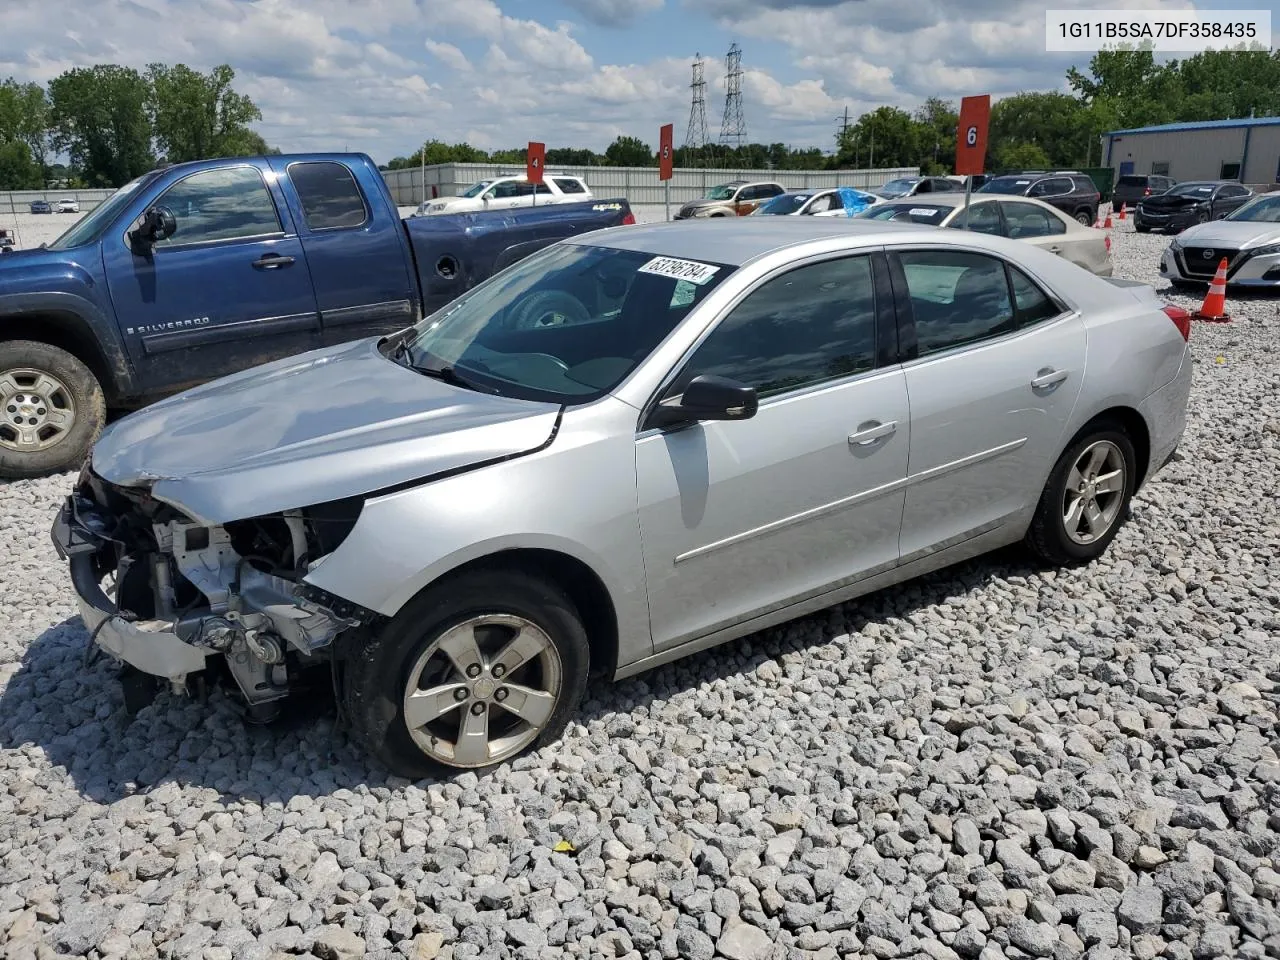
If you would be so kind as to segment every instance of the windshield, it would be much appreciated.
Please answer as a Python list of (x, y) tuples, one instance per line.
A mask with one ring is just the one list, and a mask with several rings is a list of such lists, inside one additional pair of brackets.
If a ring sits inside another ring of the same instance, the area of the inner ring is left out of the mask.
[(1185, 183), (1174, 187), (1166, 192), (1165, 195), (1170, 196), (1192, 196), (1200, 198), (1208, 197), (1213, 193), (1214, 187), (1212, 184), (1207, 184)]
[(475, 198), (494, 182), (491, 180), (483, 180), (474, 184), (461, 194), (459, 195), (464, 198)]
[(604, 395), (632, 372), (696, 305), (736, 269), (730, 265), (701, 261), (697, 262), (608, 247), (562, 242), (532, 255), (501, 272), (419, 323), (406, 342), (409, 364), (429, 372), (446, 371), (450, 380), (504, 396), (569, 404), (586, 402)]
[(1138, 187), (1147, 187), (1147, 177), (1143, 176), (1121, 176), (1117, 182), (1117, 186)]
[(731, 199), (740, 185), (738, 184), (725, 184), (714, 187), (705, 195), (705, 199), (714, 200), (726, 200)]
[(1223, 220), (1254, 222), (1280, 223), (1280, 194), (1271, 194), (1257, 197), (1225, 216)]
[(1035, 181), (1035, 177), (1019, 176), (1003, 176), (993, 178), (975, 192), (981, 192), (1017, 195), (1025, 194), (1029, 188)]
[(915, 179), (895, 179), (887, 182), (875, 191), (882, 197), (895, 197), (907, 195), (919, 181)]
[(946, 215), (956, 208), (948, 205), (934, 205), (918, 203), (888, 203), (868, 208), (857, 215), (858, 218), (885, 221), (906, 222), (938, 225), (945, 219)]
[(159, 174), (153, 171), (127, 183), (72, 226), (47, 247), (52, 250), (61, 250), (96, 242), (105, 230), (113, 221), (122, 208), (128, 204), (133, 196), (141, 187), (155, 178)]
[(756, 214), (771, 215), (788, 215), (796, 212), (813, 196), (809, 194), (782, 194), (765, 203), (755, 211)]

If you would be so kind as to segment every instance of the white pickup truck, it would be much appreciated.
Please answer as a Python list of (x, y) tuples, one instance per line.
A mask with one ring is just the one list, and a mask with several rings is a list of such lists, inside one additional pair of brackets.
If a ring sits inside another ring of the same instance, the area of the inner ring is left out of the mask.
[(578, 177), (547, 173), (541, 184), (535, 186), (522, 175), (513, 175), (478, 181), (458, 196), (433, 199), (420, 204), (415, 215), (421, 216), (534, 206), (553, 203), (576, 202), (592, 199), (593, 195), (583, 180)]

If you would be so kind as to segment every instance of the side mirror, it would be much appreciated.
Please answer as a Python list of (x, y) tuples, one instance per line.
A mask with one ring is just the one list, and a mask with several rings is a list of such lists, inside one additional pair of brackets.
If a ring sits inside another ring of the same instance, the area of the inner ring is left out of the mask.
[(691, 380), (681, 396), (665, 402), (656, 407), (650, 417), (650, 426), (669, 427), (688, 424), (702, 420), (728, 421), (749, 419), (757, 413), (758, 400), (755, 388), (727, 378), (713, 375), (701, 375)]
[(146, 210), (142, 217), (140, 225), (128, 234), (135, 254), (148, 257), (154, 244), (170, 237), (176, 232), (176, 217), (170, 208), (163, 206), (155, 206)]

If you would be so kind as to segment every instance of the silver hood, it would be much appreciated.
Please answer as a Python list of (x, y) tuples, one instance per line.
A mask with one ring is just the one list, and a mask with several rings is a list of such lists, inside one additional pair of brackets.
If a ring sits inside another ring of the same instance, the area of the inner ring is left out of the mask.
[(150, 486), (153, 496), (210, 525), (357, 495), (537, 449), (551, 440), (559, 414), (558, 405), (497, 397), (450, 385), (399, 365), (383, 356), (373, 338), (305, 353), (216, 380), (141, 409), (105, 429), (92, 453), (93, 470), (117, 486)]
[(1220, 246), (1240, 249), (1280, 242), (1280, 224), (1254, 221), (1235, 221), (1217, 220), (1191, 226), (1179, 234), (1177, 238), (1180, 244), (1215, 247)]

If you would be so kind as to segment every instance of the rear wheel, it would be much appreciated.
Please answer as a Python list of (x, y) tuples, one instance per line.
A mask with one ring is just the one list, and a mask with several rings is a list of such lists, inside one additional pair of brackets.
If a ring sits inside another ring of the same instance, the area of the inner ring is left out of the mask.
[(105, 399), (97, 378), (79, 359), (58, 347), (39, 342), (15, 340), (0, 343), (0, 478), (30, 478), (79, 467), (102, 429), (106, 418)]
[(588, 637), (572, 602), (552, 583), (516, 569), (466, 573), (424, 590), (354, 656), (347, 673), (347, 707), (357, 737), (369, 751), (396, 774), (419, 779), (441, 766), (473, 770), (505, 762), (528, 750), (554, 741), (568, 724), (585, 691), (589, 664)]
[(1067, 565), (1091, 561), (1103, 553), (1114, 538), (1127, 515), (1136, 477), (1136, 457), (1131, 440), (1118, 424), (1106, 420), (1087, 427), (1058, 459), (1045, 487), (1026, 538), (1027, 547), (1040, 559), (1053, 565)]
[(1083, 225), (1090, 226), (1096, 221), (1096, 216), (1092, 215), (1088, 209), (1081, 209), (1074, 214), (1076, 220)]

